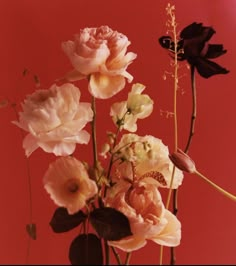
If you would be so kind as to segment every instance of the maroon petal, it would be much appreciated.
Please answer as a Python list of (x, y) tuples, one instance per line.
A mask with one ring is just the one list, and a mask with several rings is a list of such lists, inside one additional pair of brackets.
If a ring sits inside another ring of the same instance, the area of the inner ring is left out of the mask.
[(207, 58), (215, 58), (220, 56), (226, 53), (228, 51), (223, 49), (223, 45), (221, 44), (210, 44), (209, 43), (207, 52), (205, 56)]
[(183, 39), (190, 39), (197, 38), (197, 39), (205, 42), (209, 40), (215, 32), (215, 30), (211, 27), (206, 27), (202, 26), (202, 23), (197, 23), (195, 22), (186, 27), (181, 31), (180, 36)]
[(202, 77), (207, 78), (208, 78), (214, 75), (219, 74), (226, 74), (230, 71), (222, 67), (216, 63), (211, 61), (204, 58), (198, 57), (200, 58), (195, 58), (194, 63), (195, 67), (196, 65), (197, 70)]

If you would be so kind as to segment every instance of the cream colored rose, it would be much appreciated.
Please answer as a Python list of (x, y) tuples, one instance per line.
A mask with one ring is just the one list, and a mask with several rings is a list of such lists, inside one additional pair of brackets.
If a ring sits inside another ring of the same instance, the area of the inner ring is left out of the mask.
[(89, 103), (79, 102), (80, 98), (80, 90), (72, 84), (68, 83), (59, 87), (54, 84), (47, 90), (38, 90), (27, 97), (22, 105), (23, 111), (19, 113), (19, 121), (12, 122), (29, 133), (24, 139), (23, 144), (27, 157), (28, 156), (39, 147), (43, 149), (46, 152), (61, 156), (69, 155), (73, 153), (77, 143), (86, 144), (89, 142), (90, 136), (88, 132), (83, 129), (89, 121), (93, 120), (93, 112)]
[(152, 113), (153, 109), (153, 102), (151, 98), (146, 94), (142, 94), (142, 93), (145, 88), (144, 84), (137, 83), (133, 84), (131, 92), (128, 95), (128, 97), (127, 101), (120, 102), (118, 103), (114, 103), (111, 107), (110, 115), (111, 115), (113, 120), (115, 124), (120, 123), (122, 123), (121, 128), (123, 128), (131, 132), (135, 132), (137, 129), (137, 124), (136, 124), (138, 119), (143, 119), (147, 117)]
[(66, 157), (61, 157), (49, 165), (49, 167), (43, 178), (44, 186), (46, 190), (50, 195), (51, 199), (59, 206), (67, 208), (69, 214), (74, 214), (85, 206), (87, 200), (93, 197), (97, 192), (97, 186), (95, 182), (89, 178), (87, 171), (82, 163), (75, 158), (71, 156), (64, 156)]
[(136, 54), (130, 52), (126, 53), (130, 42), (126, 36), (121, 33), (114, 31), (107, 26), (102, 26), (97, 28), (86, 28), (81, 30), (79, 34), (75, 35), (74, 41), (70, 40), (62, 43), (62, 48), (70, 60), (74, 68), (74, 70), (66, 75), (67, 80), (72, 81), (84, 78), (89, 76), (89, 91), (94, 97), (101, 98), (110, 98), (124, 88), (125, 84), (125, 79), (126, 77), (130, 83), (133, 78), (126, 70), (129, 64), (136, 58)]
[(180, 244), (181, 234), (181, 225), (178, 219), (169, 211), (164, 206), (160, 193), (157, 188), (157, 186), (144, 179), (141, 181), (133, 182), (132, 184), (122, 179), (108, 191), (105, 200), (105, 204), (120, 211), (128, 217), (130, 223), (132, 235), (124, 238), (118, 241), (109, 241), (109, 245), (119, 248), (127, 252), (130, 252), (141, 248), (146, 245), (147, 240), (151, 240), (158, 244), (165, 246), (176, 246)]
[[(126, 134), (122, 136), (122, 137), (118, 145), (113, 150), (114, 155), (114, 159), (120, 158), (124, 162), (116, 164), (117, 170), (117, 176), (124, 176), (124, 174), (128, 172), (131, 177), (135, 177), (133, 172), (135, 167), (136, 176), (140, 178), (147, 177), (151, 178), (156, 180), (158, 186), (165, 187), (170, 187), (171, 180), (173, 168), (173, 164), (169, 157), (169, 151), (167, 146), (163, 144), (162, 140), (154, 137), (150, 135), (143, 136), (139, 136), (135, 134)], [(183, 176), (183, 172), (176, 168), (173, 183), (171, 188), (176, 188), (182, 184)]]

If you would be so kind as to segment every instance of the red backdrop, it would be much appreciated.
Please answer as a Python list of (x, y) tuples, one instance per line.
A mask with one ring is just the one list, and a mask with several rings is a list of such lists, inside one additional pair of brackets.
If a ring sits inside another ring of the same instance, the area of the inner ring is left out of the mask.
[[(166, 33), (166, 22), (167, 18), (165, 10), (168, 0), (150, 0), (146, 1), (126, 0), (113, 1), (109, 0), (92, 1), (74, 0), (0, 0), (0, 32), (1, 36), (0, 49), (1, 80), (0, 93), (1, 97), (17, 103), (23, 100), (26, 94), (34, 91), (35, 87), (32, 75), (37, 74), (40, 78), (42, 87), (48, 88), (56, 78), (61, 77), (71, 66), (68, 59), (61, 50), (61, 42), (72, 39), (74, 34), (84, 27), (107, 25), (114, 29), (127, 35), (131, 42), (129, 49), (139, 56), (129, 68), (129, 72), (134, 76), (134, 82), (140, 82), (146, 85), (146, 91), (154, 100), (155, 104), (153, 113), (150, 117), (138, 123), (138, 135), (152, 134), (160, 139), (173, 150), (173, 119), (161, 115), (161, 110), (173, 111), (173, 89), (171, 77), (163, 81), (163, 72), (170, 69), (167, 52), (158, 45), (158, 38)], [(179, 30), (195, 21), (214, 27), (216, 32), (211, 41), (215, 43), (223, 43), (228, 52), (216, 61), (230, 70), (229, 74), (215, 76), (207, 80), (196, 75), (198, 107), (195, 133), (190, 151), (190, 155), (195, 161), (199, 170), (224, 188), (236, 194), (235, 168), (236, 158), (235, 152), (236, 140), (235, 114), (236, 82), (235, 76), (236, 44), (234, 33), (236, 22), (235, 14), (236, 0), (193, 1), (179, 0), (174, 1)], [(183, 184), (179, 190), (179, 208), (178, 217), (182, 224), (182, 236), (181, 245), (176, 248), (177, 264), (236, 264), (235, 246), (236, 236), (236, 203), (224, 197), (198, 177), (186, 174)], [(21, 131), (10, 122), (16, 119), (13, 109), (9, 106), (0, 110), (1, 136), (0, 140), (1, 156), (1, 178), (0, 193), (1, 209), (0, 232), (0, 264), (26, 264), (28, 237), (24, 229), (29, 220), (29, 198), (26, 161), (22, 147)], [(29, 159), (31, 176), (33, 211), (33, 220), (37, 225), (37, 240), (31, 242), (28, 264), (68, 264), (68, 249), (76, 230), (63, 234), (52, 233), (49, 222), (56, 207), (42, 186), (42, 177), (54, 157), (37, 149)], [(182, 93), (178, 93), (179, 139), (179, 147), (183, 149), (188, 135), (191, 107), (191, 96), (189, 70), (183, 66), (182, 73), (188, 74), (179, 79)], [(98, 121), (99, 146), (105, 141), (105, 130), (115, 130), (109, 116), (110, 100), (98, 101)], [(139, 264), (159, 264), (159, 246), (150, 242), (146, 247), (133, 253), (130, 263)], [(76, 151), (88, 161), (92, 151), (82, 146)], [(126, 89), (116, 97), (123, 100), (130, 88), (128, 84)], [(164, 263), (169, 263), (169, 249), (164, 248)], [(25, 68), (29, 69), (30, 75), (23, 77), (22, 73)], [(85, 93), (82, 100), (89, 99), (84, 82)]]

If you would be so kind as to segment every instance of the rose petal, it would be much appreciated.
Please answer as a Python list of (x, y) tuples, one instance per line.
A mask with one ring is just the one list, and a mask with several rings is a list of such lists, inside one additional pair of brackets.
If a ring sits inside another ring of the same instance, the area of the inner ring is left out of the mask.
[(97, 98), (106, 99), (111, 97), (116, 94), (124, 88), (125, 84), (125, 78), (122, 76), (111, 76), (105, 75), (98, 73), (91, 75), (89, 85), (89, 90), (92, 95)]

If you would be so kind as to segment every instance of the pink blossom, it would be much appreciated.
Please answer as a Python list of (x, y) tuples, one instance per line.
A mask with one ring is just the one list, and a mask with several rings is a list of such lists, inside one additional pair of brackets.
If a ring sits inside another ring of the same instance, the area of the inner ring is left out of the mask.
[(81, 30), (79, 34), (75, 35), (74, 42), (70, 40), (62, 43), (62, 48), (70, 60), (74, 68), (75, 69), (66, 75), (67, 80), (73, 81), (84, 78), (89, 77), (89, 92), (95, 97), (104, 99), (111, 97), (123, 89), (125, 85), (125, 79), (126, 77), (130, 83), (133, 78), (126, 70), (129, 64), (136, 58), (136, 54), (130, 52), (126, 53), (130, 42), (127, 37), (123, 34), (113, 30), (107, 26), (103, 26), (96, 28), (85, 28)]
[(177, 218), (169, 211), (165, 208), (159, 191), (156, 185), (148, 181), (148, 179), (131, 183), (121, 178), (110, 190), (109, 188), (105, 201), (106, 206), (112, 207), (122, 212), (129, 219), (132, 235), (124, 238), (118, 241), (109, 241), (109, 245), (116, 247), (128, 252), (139, 249), (146, 245), (147, 240), (151, 240), (158, 244), (166, 246), (175, 246), (179, 245), (181, 237), (181, 225)]
[(83, 130), (87, 123), (93, 119), (93, 112), (89, 103), (79, 102), (80, 98), (80, 90), (72, 84), (68, 83), (59, 87), (54, 84), (47, 90), (36, 90), (31, 96), (29, 94), (22, 105), (23, 111), (19, 113), (19, 121), (14, 121), (13, 123), (29, 133), (24, 137), (23, 146), (28, 157), (29, 155), (39, 147), (43, 149), (46, 152), (61, 156), (69, 155), (73, 153), (77, 143), (82, 144), (86, 144), (89, 142), (90, 136), (86, 130)]
[(59, 206), (67, 208), (69, 214), (74, 214), (85, 206), (87, 200), (93, 197), (97, 192), (97, 186), (95, 182), (89, 178), (87, 171), (84, 165), (79, 161), (75, 158), (71, 156), (64, 156), (66, 157), (61, 157), (49, 165), (49, 167), (43, 178), (44, 186), (46, 190), (50, 195), (51, 199)]

